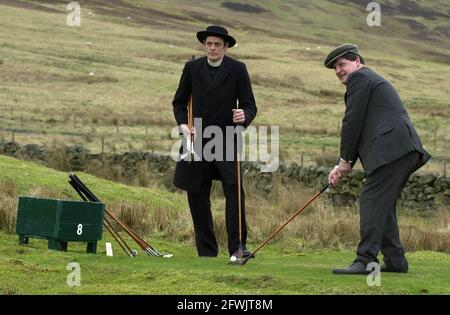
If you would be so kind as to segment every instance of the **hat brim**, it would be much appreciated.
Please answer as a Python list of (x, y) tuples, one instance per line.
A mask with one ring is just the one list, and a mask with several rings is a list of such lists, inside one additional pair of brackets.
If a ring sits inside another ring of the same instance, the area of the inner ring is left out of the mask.
[(361, 58), (360, 54), (359, 53), (352, 50), (346, 50), (348, 51), (344, 51), (331, 59), (328, 61), (327, 62), (325, 66), (330, 69), (334, 69), (334, 65), (335, 61), (336, 61), (340, 58), (348, 53), (352, 53), (360, 57)]
[(345, 51), (341, 53), (336, 56), (327, 62), (326, 67), (330, 69), (333, 69), (334, 67), (334, 63), (335, 61), (348, 53), (348, 51)]
[(228, 47), (230, 48), (234, 46), (236, 44), (236, 40), (231, 36), (220, 33), (204, 31), (201, 31), (197, 33), (197, 37), (199, 41), (203, 44), (203, 41), (209, 36), (214, 36), (222, 38), (228, 43)]

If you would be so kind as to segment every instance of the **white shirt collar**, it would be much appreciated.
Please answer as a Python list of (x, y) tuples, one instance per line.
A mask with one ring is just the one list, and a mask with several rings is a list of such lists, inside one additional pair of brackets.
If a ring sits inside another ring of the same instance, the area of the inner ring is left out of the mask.
[(207, 58), (208, 64), (213, 67), (219, 67), (223, 61), (223, 57), (220, 61), (214, 62), (210, 61), (209, 58)]

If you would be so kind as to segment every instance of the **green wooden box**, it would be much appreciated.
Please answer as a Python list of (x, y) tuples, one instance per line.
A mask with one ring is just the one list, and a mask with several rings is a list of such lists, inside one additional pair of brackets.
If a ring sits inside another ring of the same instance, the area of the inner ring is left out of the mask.
[(68, 241), (87, 242), (87, 253), (96, 253), (97, 247), (97, 241), (102, 239), (104, 213), (105, 207), (104, 203), (97, 203), (78, 201), (60, 200), (20, 196), (19, 197), (17, 216), (16, 232), (19, 236), (19, 244), (27, 244), (30, 237), (37, 238), (43, 238), (48, 240), (48, 249), (66, 251)]

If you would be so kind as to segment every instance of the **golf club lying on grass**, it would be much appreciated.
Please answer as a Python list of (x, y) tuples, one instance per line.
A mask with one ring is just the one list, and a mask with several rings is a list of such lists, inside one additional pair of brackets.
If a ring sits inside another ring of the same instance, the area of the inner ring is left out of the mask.
[(236, 265), (245, 265), (250, 258), (255, 256), (256, 252), (257, 252), (265, 245), (277, 234), (289, 223), (299, 214), (307, 207), (326, 190), (329, 186), (328, 184), (322, 188), (316, 195), (315, 194), (309, 202), (300, 209), (295, 212), (289, 219), (278, 228), (260, 245), (251, 253), (248, 257), (244, 258), (232, 256), (230, 258), (230, 263)]
[[(124, 229), (127, 233), (148, 255), (153, 256), (168, 258), (172, 257), (172, 254), (162, 254), (156, 249), (147, 243), (130, 228), (113, 214), (106, 209), (105, 210), (106, 214), (111, 218)], [(87, 187), (74, 173), (69, 175), (70, 180), (69, 181), (70, 185), (74, 188), (83, 200), (93, 202), (101, 202)], [(105, 216), (105, 226), (126, 253), (132, 257), (136, 256), (136, 251), (130, 249), (130, 248), (120, 236)]]

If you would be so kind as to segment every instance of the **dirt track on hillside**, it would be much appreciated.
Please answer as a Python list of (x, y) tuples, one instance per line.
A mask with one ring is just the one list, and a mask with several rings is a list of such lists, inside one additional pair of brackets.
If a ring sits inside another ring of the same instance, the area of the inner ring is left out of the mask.
[[(12, 6), (15, 7), (42, 11), (52, 13), (60, 13), (64, 11), (57, 9), (46, 6), (43, 4), (31, 2), (26, 2), (18, 0), (0, 0), (0, 5)], [(61, 2), (62, 4), (62, 1), (52, 1), (55, 2)]]

